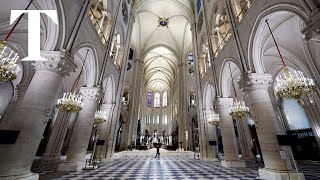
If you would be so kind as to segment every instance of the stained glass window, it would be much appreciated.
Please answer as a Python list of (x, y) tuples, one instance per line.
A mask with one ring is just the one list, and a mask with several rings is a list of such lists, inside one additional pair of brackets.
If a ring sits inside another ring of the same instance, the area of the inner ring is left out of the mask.
[(201, 0), (198, 0), (197, 3), (197, 12), (199, 13), (201, 6)]
[(147, 106), (150, 107), (152, 106), (152, 93), (153, 92), (149, 91), (147, 97)]
[(155, 115), (157, 116), (153, 116), (153, 124), (159, 124), (159, 115)]
[(167, 107), (168, 106), (168, 102), (166, 101), (168, 101), (167, 96), (167, 92), (164, 92), (163, 95), (163, 107)]
[(167, 115), (163, 115), (162, 123), (163, 125), (167, 125), (168, 124), (168, 120)]
[(160, 93), (156, 92), (158, 93), (155, 93), (154, 100), (154, 106), (155, 108), (159, 108), (160, 106)]

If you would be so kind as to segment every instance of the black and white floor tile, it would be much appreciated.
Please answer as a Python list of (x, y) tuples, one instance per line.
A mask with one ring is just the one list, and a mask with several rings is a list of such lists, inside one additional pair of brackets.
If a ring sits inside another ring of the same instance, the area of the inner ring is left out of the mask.
[(172, 156), (168, 157), (154, 158), (150, 156), (146, 157), (137, 156), (139, 157), (130, 157), (118, 159), (111, 163), (104, 164), (98, 169), (89, 171), (75, 172), (53, 178), (56, 180), (78, 180), (83, 179), (94, 180), (117, 179), (166, 179), (189, 179), (187, 180), (196, 179), (234, 180), (249, 180), (258, 179), (256, 174), (246, 172), (229, 168), (222, 167), (219, 163), (202, 161), (184, 157), (176, 157)]
[[(128, 179), (132, 180), (137, 179), (162, 179), (166, 180), (173, 179), (186, 179), (190, 180), (194, 179), (227, 180), (252, 180), (257, 179), (258, 173), (257, 172), (258, 168), (263, 167), (263, 163), (246, 162), (248, 168), (240, 169), (235, 169), (223, 167), (218, 162), (204, 161), (193, 159), (193, 156), (167, 156), (163, 153), (160, 158), (155, 159), (152, 153), (147, 153), (138, 156), (132, 155), (125, 157), (118, 157), (113, 162), (103, 163), (100, 168), (93, 170), (84, 170), (80, 172), (56, 172), (57, 165), (63, 161), (50, 162), (42, 161), (35, 161), (32, 168), (32, 172), (40, 173), (40, 180), (117, 180)], [(299, 163), (299, 168), (304, 174), (307, 180), (320, 180), (320, 167), (319, 162), (305, 161)]]

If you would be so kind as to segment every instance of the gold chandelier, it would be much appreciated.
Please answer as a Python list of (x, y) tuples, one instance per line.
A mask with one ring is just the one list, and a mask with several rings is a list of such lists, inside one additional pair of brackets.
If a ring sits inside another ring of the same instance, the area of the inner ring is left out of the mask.
[(217, 125), (219, 123), (220, 117), (219, 119), (219, 114), (214, 113), (210, 115), (208, 119), (208, 123), (212, 125)]
[(276, 94), (280, 97), (285, 98), (294, 99), (298, 99), (304, 96), (306, 96), (313, 92), (316, 88), (316, 86), (313, 80), (309, 78), (305, 78), (303, 72), (299, 71), (295, 71), (295, 76), (292, 75), (289, 71), (287, 67), (284, 68), (285, 73), (283, 75), (276, 78), (277, 84), (275, 87)]
[(292, 75), (285, 63), (272, 31), (268, 22), (268, 20), (265, 21), (268, 27), (275, 44), (279, 54), (281, 60), (284, 67), (284, 73), (282, 77), (280, 74), (280, 76), (276, 78), (277, 84), (275, 87), (275, 89), (277, 96), (284, 98), (294, 99), (298, 99), (304, 96), (306, 96), (312, 93), (316, 88), (316, 86), (314, 80), (309, 78), (305, 78), (303, 72), (299, 71), (294, 71), (294, 75)]
[(249, 108), (247, 107), (246, 106), (244, 101), (240, 101), (236, 100), (233, 103), (232, 101), (231, 108), (229, 110), (229, 114), (233, 117), (237, 118), (241, 118), (247, 115), (248, 113), (249, 115)]
[(85, 61), (86, 63), (87, 56), (89, 51), (88, 49), (84, 60), (82, 66), (81, 70), (72, 88), (71, 92), (64, 93), (63, 97), (57, 101), (57, 108), (62, 111), (67, 112), (78, 112), (82, 110), (83, 102), (82, 103), (83, 97), (83, 96), (74, 92), (77, 90), (75, 90), (78, 85), (80, 78), (83, 72)]
[(231, 70), (230, 63), (229, 64), (229, 68), (232, 82), (232, 86), (236, 97), (234, 101), (231, 104), (231, 108), (229, 109), (229, 113), (232, 117), (237, 118), (241, 118), (249, 114), (249, 108), (246, 106), (244, 101), (238, 100), (237, 94), (235, 89), (234, 82)]
[(18, 54), (16, 53), (3, 42), (0, 42), (0, 83), (4, 82), (9, 81), (15, 80), (19, 71), (20, 71), (20, 67), (16, 63), (19, 58)]
[(69, 93), (64, 93), (63, 97), (60, 99), (58, 99), (57, 106), (58, 109), (65, 112), (78, 112), (82, 110), (83, 103), (82, 100), (83, 99), (82, 95), (68, 92)]
[(106, 122), (106, 121), (108, 117), (109, 116), (107, 116), (105, 111), (97, 110), (99, 111), (96, 111), (94, 119), (94, 123), (96, 124), (100, 124), (101, 123)]

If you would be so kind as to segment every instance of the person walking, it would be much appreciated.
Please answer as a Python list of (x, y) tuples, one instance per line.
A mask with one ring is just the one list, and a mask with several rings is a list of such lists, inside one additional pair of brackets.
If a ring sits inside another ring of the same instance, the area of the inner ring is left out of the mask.
[(256, 162), (257, 163), (258, 163), (257, 156), (258, 155), (257, 150), (253, 145), (251, 149), (251, 150)]
[(159, 143), (155, 143), (156, 145), (156, 150), (157, 148), (156, 155), (154, 158), (158, 157), (159, 159), (160, 157), (160, 144)]

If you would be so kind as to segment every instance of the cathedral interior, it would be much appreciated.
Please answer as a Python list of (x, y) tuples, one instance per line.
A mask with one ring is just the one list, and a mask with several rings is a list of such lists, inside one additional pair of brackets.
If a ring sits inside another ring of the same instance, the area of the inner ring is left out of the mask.
[[(0, 0), (0, 180), (72, 180), (83, 179), (90, 180), (117, 179), (223, 179), (244, 180), (255, 179), (278, 180), (320, 180), (320, 0), (18, 0)], [(25, 13), (14, 17), (12, 10), (20, 10)], [(41, 20), (37, 23), (30, 23), (33, 16)], [(36, 34), (40, 39), (30, 38), (29, 34)], [(39, 51), (39, 56), (30, 56)], [(33, 12), (42, 11), (37, 16)], [(43, 11), (50, 10), (51, 14)]]

